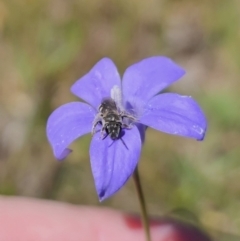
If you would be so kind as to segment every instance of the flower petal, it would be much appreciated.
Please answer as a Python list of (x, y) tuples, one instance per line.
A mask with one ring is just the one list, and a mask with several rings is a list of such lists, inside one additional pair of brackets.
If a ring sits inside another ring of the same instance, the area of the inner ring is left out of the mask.
[(151, 57), (143, 60), (127, 68), (123, 76), (123, 81), (122, 86), (124, 98), (125, 101), (129, 101), (134, 97), (144, 102), (148, 101), (152, 97), (176, 81), (184, 75), (185, 71), (170, 59), (166, 57), (160, 56), (154, 56), (156, 57)]
[(72, 93), (79, 97), (97, 109), (104, 97), (110, 97), (110, 93), (113, 86), (121, 86), (120, 77), (117, 69), (115, 65), (110, 58), (103, 58), (85, 75), (81, 78), (75, 82), (71, 88)]
[(145, 110), (142, 116), (139, 121), (141, 123), (156, 129), (160, 131), (168, 133), (182, 136), (194, 138), (198, 140), (202, 140), (205, 134), (207, 126), (207, 122), (205, 117), (202, 111), (198, 105), (191, 97), (187, 96), (182, 96), (177, 94), (169, 93), (164, 93), (166, 94), (161, 94), (154, 97), (146, 104)]
[(83, 135), (91, 132), (92, 124), (96, 113), (94, 109), (89, 105), (84, 103), (78, 102), (72, 102), (61, 106), (54, 111), (50, 116), (47, 123), (47, 136), (50, 143), (53, 149), (55, 157), (60, 160), (64, 159), (71, 151), (71, 150), (67, 148), (74, 140)]
[(122, 140), (120, 139), (114, 141), (108, 136), (103, 140), (101, 137), (101, 133), (99, 132), (94, 135), (90, 147), (90, 155), (92, 171), (95, 183), (96, 188), (100, 201), (104, 200), (112, 195), (122, 187), (134, 171), (137, 165), (140, 156), (141, 148), (141, 140), (139, 132), (135, 125), (132, 129), (128, 130), (124, 130), (124, 135), (122, 136)]

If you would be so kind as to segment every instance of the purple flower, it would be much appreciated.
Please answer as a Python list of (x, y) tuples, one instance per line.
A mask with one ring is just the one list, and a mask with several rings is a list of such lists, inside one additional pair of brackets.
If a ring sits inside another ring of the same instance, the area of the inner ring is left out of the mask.
[[(168, 58), (158, 56), (145, 59), (129, 67), (124, 73), (122, 83), (116, 67), (110, 58), (104, 58), (97, 63), (88, 73), (77, 81), (71, 88), (72, 93), (87, 102), (72, 102), (59, 107), (50, 116), (47, 123), (47, 135), (55, 156), (59, 160), (64, 159), (71, 151), (68, 147), (73, 141), (81, 136), (94, 131), (90, 147), (90, 158), (92, 171), (99, 200), (103, 200), (112, 195), (122, 187), (134, 171), (140, 158), (140, 154), (146, 126), (150, 127), (163, 132), (202, 140), (205, 134), (207, 123), (204, 114), (198, 105), (191, 97), (170, 93), (157, 94), (183, 76), (185, 71)], [(105, 113), (103, 100), (110, 100), (116, 105), (114, 111), (107, 110)], [(106, 114), (110, 112), (111, 115), (116, 114), (114, 117)], [(118, 137), (117, 139), (113, 138), (114, 135)]]

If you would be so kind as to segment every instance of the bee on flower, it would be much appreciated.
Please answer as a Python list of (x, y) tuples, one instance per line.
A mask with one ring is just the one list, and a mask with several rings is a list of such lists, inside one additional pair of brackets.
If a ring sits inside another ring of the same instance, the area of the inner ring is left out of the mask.
[(163, 90), (178, 80), (185, 74), (184, 70), (170, 59), (162, 56), (155, 56), (143, 60), (127, 68), (123, 76), (122, 81), (115, 65), (110, 58), (103, 58), (85, 75), (74, 83), (71, 89), (72, 93), (87, 102), (72, 102), (61, 106), (54, 111), (50, 116), (47, 123), (47, 136), (53, 150), (55, 157), (60, 160), (66, 158), (71, 151), (68, 147), (73, 141), (82, 136), (92, 132), (92, 140), (90, 146), (90, 158), (92, 171), (97, 192), (100, 201), (109, 197), (119, 190), (126, 182), (133, 173), (138, 163), (144, 139), (146, 127), (150, 127), (159, 131), (180, 136), (193, 138), (197, 140), (203, 140), (207, 126), (207, 121), (200, 107), (190, 96), (184, 96), (174, 93), (168, 93), (158, 94)]

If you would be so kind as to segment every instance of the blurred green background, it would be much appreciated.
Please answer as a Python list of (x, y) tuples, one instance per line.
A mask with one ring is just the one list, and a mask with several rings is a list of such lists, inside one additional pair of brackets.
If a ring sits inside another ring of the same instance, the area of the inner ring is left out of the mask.
[(186, 69), (187, 73), (183, 79), (169, 88), (170, 91), (193, 96), (200, 103), (206, 114), (209, 124), (207, 135), (203, 142), (169, 135), (149, 129), (140, 164), (140, 173), (150, 214), (155, 215), (168, 213), (172, 210), (187, 210), (197, 216), (204, 226), (225, 232), (240, 235), (240, 78), (240, 0), (168, 0), (130, 0), (115, 1), (101, 0), (0, 0), (0, 194), (5, 195), (18, 195), (60, 200), (72, 203), (91, 205), (103, 205), (139, 213), (138, 201), (134, 192), (134, 183), (130, 180), (124, 188), (114, 196), (103, 203), (99, 204), (95, 190), (89, 162), (88, 149), (91, 136), (85, 136), (73, 144), (74, 152), (62, 163), (55, 161), (45, 134), (46, 121), (50, 113), (60, 105), (77, 99), (70, 92), (70, 86), (93, 66), (100, 58), (107, 56), (113, 59), (122, 75), (125, 68), (135, 62), (152, 55), (167, 55)]

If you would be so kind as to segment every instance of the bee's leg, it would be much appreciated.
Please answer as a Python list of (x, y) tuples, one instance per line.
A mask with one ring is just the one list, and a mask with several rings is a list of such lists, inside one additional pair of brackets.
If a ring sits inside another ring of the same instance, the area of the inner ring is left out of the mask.
[(137, 120), (134, 116), (129, 114), (125, 112), (121, 113), (122, 120), (124, 118), (128, 119), (128, 122), (130, 123), (124, 123), (122, 124), (122, 128), (129, 129), (131, 129), (133, 127), (133, 123), (137, 121)]
[(134, 117), (130, 115), (124, 115), (126, 116), (122, 116), (129, 119), (134, 122), (138, 120)]
[(101, 129), (101, 136), (102, 140), (106, 138), (108, 135), (108, 133), (106, 131), (106, 123), (104, 123)]
[(137, 119), (132, 115), (125, 112), (124, 112), (120, 113), (120, 114), (122, 118), (127, 118), (131, 120), (132, 121), (136, 121)]
[(101, 117), (100, 113), (98, 113), (95, 118), (93, 122), (92, 131), (91, 130), (92, 135), (94, 135), (96, 131), (97, 130), (95, 130), (98, 123), (102, 121), (102, 117)]
[(106, 135), (103, 134), (102, 136), (102, 140), (104, 140), (108, 135), (108, 133), (104, 134)]
[(122, 128), (126, 129), (130, 129), (134, 126), (131, 122), (128, 126), (128, 124), (122, 124)]

